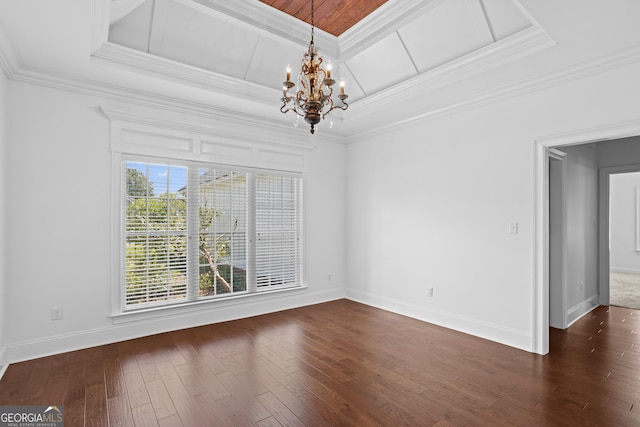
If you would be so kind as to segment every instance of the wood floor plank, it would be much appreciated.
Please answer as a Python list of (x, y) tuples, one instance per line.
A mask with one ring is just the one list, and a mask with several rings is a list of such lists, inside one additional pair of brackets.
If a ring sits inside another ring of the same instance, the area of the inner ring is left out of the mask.
[(132, 415), (135, 427), (159, 427), (158, 421), (154, 412), (152, 405), (150, 403), (148, 404), (132, 408)]
[(269, 392), (256, 397), (278, 422), (284, 426), (303, 426), (302, 421), (289, 409), (287, 405), (280, 401), (275, 395)]
[(131, 368), (127, 370), (125, 378), (127, 393), (130, 403), (131, 408), (136, 408), (140, 406), (145, 406), (150, 404), (150, 400), (143, 377), (139, 369)]
[(160, 420), (177, 414), (177, 412), (169, 394), (162, 379), (159, 378), (145, 383), (150, 400), (157, 418)]
[(66, 425), (153, 426), (271, 426), (290, 425), (323, 426), (493, 426), (536, 425), (625, 426), (640, 425), (640, 311), (600, 306), (565, 330), (550, 329), (550, 353), (543, 357), (350, 301), (340, 300), (236, 321), (199, 327), (96, 347), (10, 365), (0, 383), (0, 405), (64, 404)]
[(243, 411), (255, 422), (268, 418), (271, 414), (258, 400), (255, 394), (255, 389), (249, 385), (238, 380), (238, 377), (230, 372), (226, 371), (217, 376), (235, 398), (244, 403), (243, 407)]
[(109, 425), (111, 427), (134, 427), (134, 424), (130, 406), (129, 405), (128, 396), (124, 395), (118, 395), (113, 397), (108, 398), (107, 401)]
[(177, 412), (183, 424), (197, 426), (206, 425), (206, 418), (203, 414), (202, 409), (204, 408), (199, 408), (191, 395), (185, 387), (175, 369), (171, 360), (168, 360), (157, 364), (160, 374)]
[(88, 386), (87, 385), (85, 399), (85, 426), (90, 427), (100, 427), (109, 425), (109, 420), (107, 406), (107, 398), (104, 384), (95, 384)]
[(159, 427), (187, 427), (182, 422), (178, 415), (177, 414), (172, 416), (158, 420), (158, 423)]

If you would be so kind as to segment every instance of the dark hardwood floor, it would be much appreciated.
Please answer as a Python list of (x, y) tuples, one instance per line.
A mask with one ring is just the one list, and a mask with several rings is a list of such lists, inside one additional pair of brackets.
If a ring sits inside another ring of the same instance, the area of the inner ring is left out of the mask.
[(334, 425), (347, 426), (454, 426), (477, 425), (504, 426), (631, 426), (640, 424), (640, 311), (614, 307), (599, 307), (565, 331), (551, 330), (550, 354), (543, 357), (349, 301), (341, 300), (247, 319), (168, 333), (34, 360), (11, 365), (0, 382), (0, 405), (64, 405), (66, 426), (268, 426), (291, 425), (318, 426)]

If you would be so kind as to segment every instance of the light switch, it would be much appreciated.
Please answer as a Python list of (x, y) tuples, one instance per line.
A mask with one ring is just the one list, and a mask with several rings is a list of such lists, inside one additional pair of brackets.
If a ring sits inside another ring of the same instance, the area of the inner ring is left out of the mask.
[(513, 222), (509, 224), (509, 230), (510, 234), (518, 234), (518, 224), (517, 222)]

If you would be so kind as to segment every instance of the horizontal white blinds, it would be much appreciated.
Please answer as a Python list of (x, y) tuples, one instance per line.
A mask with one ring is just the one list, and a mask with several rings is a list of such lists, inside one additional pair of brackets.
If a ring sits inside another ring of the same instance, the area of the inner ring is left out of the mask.
[(125, 160), (123, 164), (123, 309), (138, 309), (153, 305), (172, 304), (239, 293), (253, 292), (283, 286), (298, 286), (302, 284), (302, 179), (298, 177), (206, 167), (202, 165), (177, 165)]
[(125, 227), (125, 305), (148, 304), (163, 301), (168, 303), (186, 298), (187, 280), (186, 270), (187, 248), (186, 196), (184, 190), (186, 183), (186, 168), (183, 167), (135, 162), (127, 162), (125, 170)]
[(256, 178), (256, 233), (257, 237), (256, 252), (256, 278), (258, 290), (278, 286), (288, 286), (301, 283), (301, 259), (302, 255), (301, 234), (301, 207), (302, 195), (301, 180), (295, 177), (277, 176), (258, 174)]
[(246, 243), (247, 235), (247, 173), (201, 168), (198, 173), (199, 179), (198, 197), (199, 225), (199, 296), (208, 296), (247, 291), (246, 277), (247, 263)]

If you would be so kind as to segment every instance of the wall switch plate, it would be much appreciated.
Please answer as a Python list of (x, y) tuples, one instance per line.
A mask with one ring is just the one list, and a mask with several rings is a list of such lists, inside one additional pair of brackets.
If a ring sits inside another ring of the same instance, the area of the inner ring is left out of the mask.
[(433, 289), (432, 287), (427, 289), (427, 293), (429, 297), (433, 297)]
[(509, 224), (509, 230), (510, 234), (518, 234), (518, 224), (517, 222), (513, 222)]

